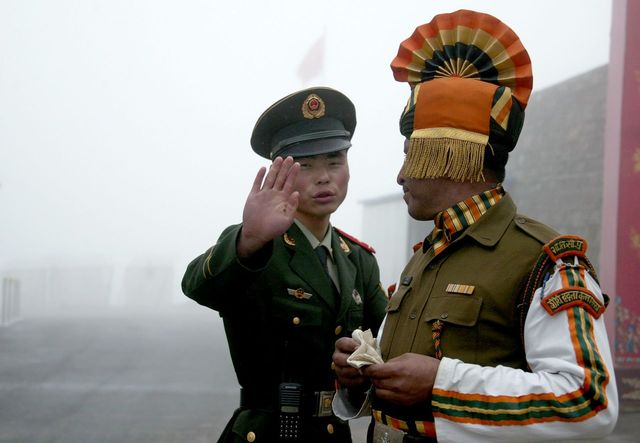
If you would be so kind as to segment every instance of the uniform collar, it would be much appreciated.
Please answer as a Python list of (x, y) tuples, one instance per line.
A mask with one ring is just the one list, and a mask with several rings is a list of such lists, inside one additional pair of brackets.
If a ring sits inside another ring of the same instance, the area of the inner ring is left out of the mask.
[(493, 207), (500, 202), (504, 194), (503, 186), (499, 185), (496, 187), (472, 196), (437, 214), (434, 219), (434, 229), (427, 237), (424, 242), (423, 249), (432, 248), (435, 256), (442, 252), (458, 237), (465, 231), (476, 223)]
[(332, 238), (332, 228), (330, 224), (329, 225), (326, 233), (321, 242), (315, 236), (302, 222), (297, 219), (294, 219), (294, 222), (303, 234), (310, 244), (313, 250), (320, 245), (325, 246), (329, 252), (330, 257), (333, 259)]
[(480, 244), (484, 246), (491, 247), (497, 244), (500, 239), (504, 234), (515, 217), (517, 209), (514, 202), (509, 194), (505, 193), (502, 199), (494, 206), (479, 220), (468, 228), (463, 235), (471, 237)]

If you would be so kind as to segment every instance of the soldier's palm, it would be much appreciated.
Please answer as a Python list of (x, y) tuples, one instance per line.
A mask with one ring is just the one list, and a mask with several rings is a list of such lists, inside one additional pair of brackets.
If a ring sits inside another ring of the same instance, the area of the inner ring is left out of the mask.
[(256, 232), (262, 232), (261, 237), (265, 239), (271, 239), (285, 232), (289, 227), (293, 221), (294, 216), (298, 203), (298, 192), (290, 193), (282, 191), (272, 190), (261, 190), (256, 195), (250, 196), (245, 207), (245, 224), (250, 223)]

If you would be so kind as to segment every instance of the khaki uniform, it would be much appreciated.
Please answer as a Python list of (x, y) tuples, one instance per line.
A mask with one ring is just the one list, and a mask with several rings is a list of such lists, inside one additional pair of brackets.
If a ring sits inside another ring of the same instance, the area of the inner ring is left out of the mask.
[[(603, 313), (608, 301), (586, 256), (587, 242), (576, 235), (558, 236), (552, 229), (518, 214), (509, 195), (491, 202), (493, 190), (462, 200), (436, 216), (438, 229), (429, 238), (437, 252), (419, 250), (408, 264), (391, 299), (381, 341), (382, 358), (388, 360), (410, 352), (441, 359), (433, 376), (429, 401), (409, 407), (395, 406), (373, 398), (374, 433), (376, 441), (403, 442), (531, 442), (579, 440), (604, 437), (615, 425), (618, 407), (616, 386)], [(419, 180), (443, 178), (465, 183), (502, 181), (509, 154), (517, 145), (533, 83), (531, 60), (515, 32), (495, 17), (467, 9), (435, 16), (430, 22), (419, 26), (402, 43), (391, 65), (396, 80), (409, 83), (412, 92), (400, 118), (400, 131), (406, 138), (405, 159), (397, 181), (411, 197), (408, 209), (425, 203)]]
[(373, 255), (357, 243), (345, 237), (334, 229), (332, 235), (333, 258), (338, 272), (340, 289), (338, 293), (301, 230), (294, 223), (284, 235), (276, 239), (247, 267), (239, 262), (236, 253), (236, 242), (242, 225), (231, 226), (225, 230), (215, 245), (189, 265), (183, 280), (183, 292), (195, 301), (218, 311), (223, 319), (232, 359), (243, 393), (243, 404), (235, 413), (220, 441), (241, 441), (278, 442), (278, 388), (283, 381), (302, 384), (304, 392), (302, 433), (299, 442), (351, 442), (349, 427), (330, 413), (330, 399), (328, 416), (312, 417), (317, 411), (318, 403), (315, 393), (334, 390), (335, 375), (331, 367), (335, 341), (358, 328), (377, 330), (385, 313), (387, 299), (380, 285), (378, 265)]
[[(444, 323), (441, 335), (441, 348), (444, 356), (483, 366), (504, 366), (523, 369), (527, 367), (522, 340), (518, 305), (521, 292), (544, 244), (558, 235), (551, 228), (516, 213), (516, 207), (508, 194), (479, 220), (467, 229), (443, 252), (434, 259), (432, 250), (425, 252), (421, 249), (416, 252), (402, 273), (397, 290), (391, 297), (381, 343), (382, 355), (385, 361), (408, 352), (436, 356), (431, 326), (437, 319)], [(375, 400), (372, 407), (399, 419), (430, 420), (430, 405), (417, 405), (413, 408), (400, 408)]]

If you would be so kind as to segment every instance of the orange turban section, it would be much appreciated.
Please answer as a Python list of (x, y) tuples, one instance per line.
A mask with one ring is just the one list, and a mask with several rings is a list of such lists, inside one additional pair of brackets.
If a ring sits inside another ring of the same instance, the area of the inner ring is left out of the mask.
[(415, 86), (409, 103), (406, 110), (413, 112), (413, 129), (403, 171), (404, 175), (413, 178), (427, 178), (448, 177), (455, 181), (479, 181), (483, 179), (482, 173), (485, 147), (488, 143), (490, 131), (490, 117), (494, 96), (498, 86), (477, 80), (449, 77), (435, 79)]

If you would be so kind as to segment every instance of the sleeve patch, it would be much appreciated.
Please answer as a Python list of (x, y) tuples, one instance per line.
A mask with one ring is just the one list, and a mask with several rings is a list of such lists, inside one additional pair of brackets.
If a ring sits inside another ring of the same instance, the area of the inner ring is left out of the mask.
[(566, 256), (572, 256), (585, 257), (587, 246), (587, 241), (579, 236), (568, 235), (564, 235), (555, 238), (544, 246), (545, 251), (554, 262)]
[(558, 290), (548, 295), (541, 300), (541, 304), (550, 315), (554, 315), (559, 312), (574, 307), (581, 307), (590, 313), (594, 318), (598, 319), (605, 310), (605, 306), (592, 292), (585, 288), (581, 287), (570, 287)]

